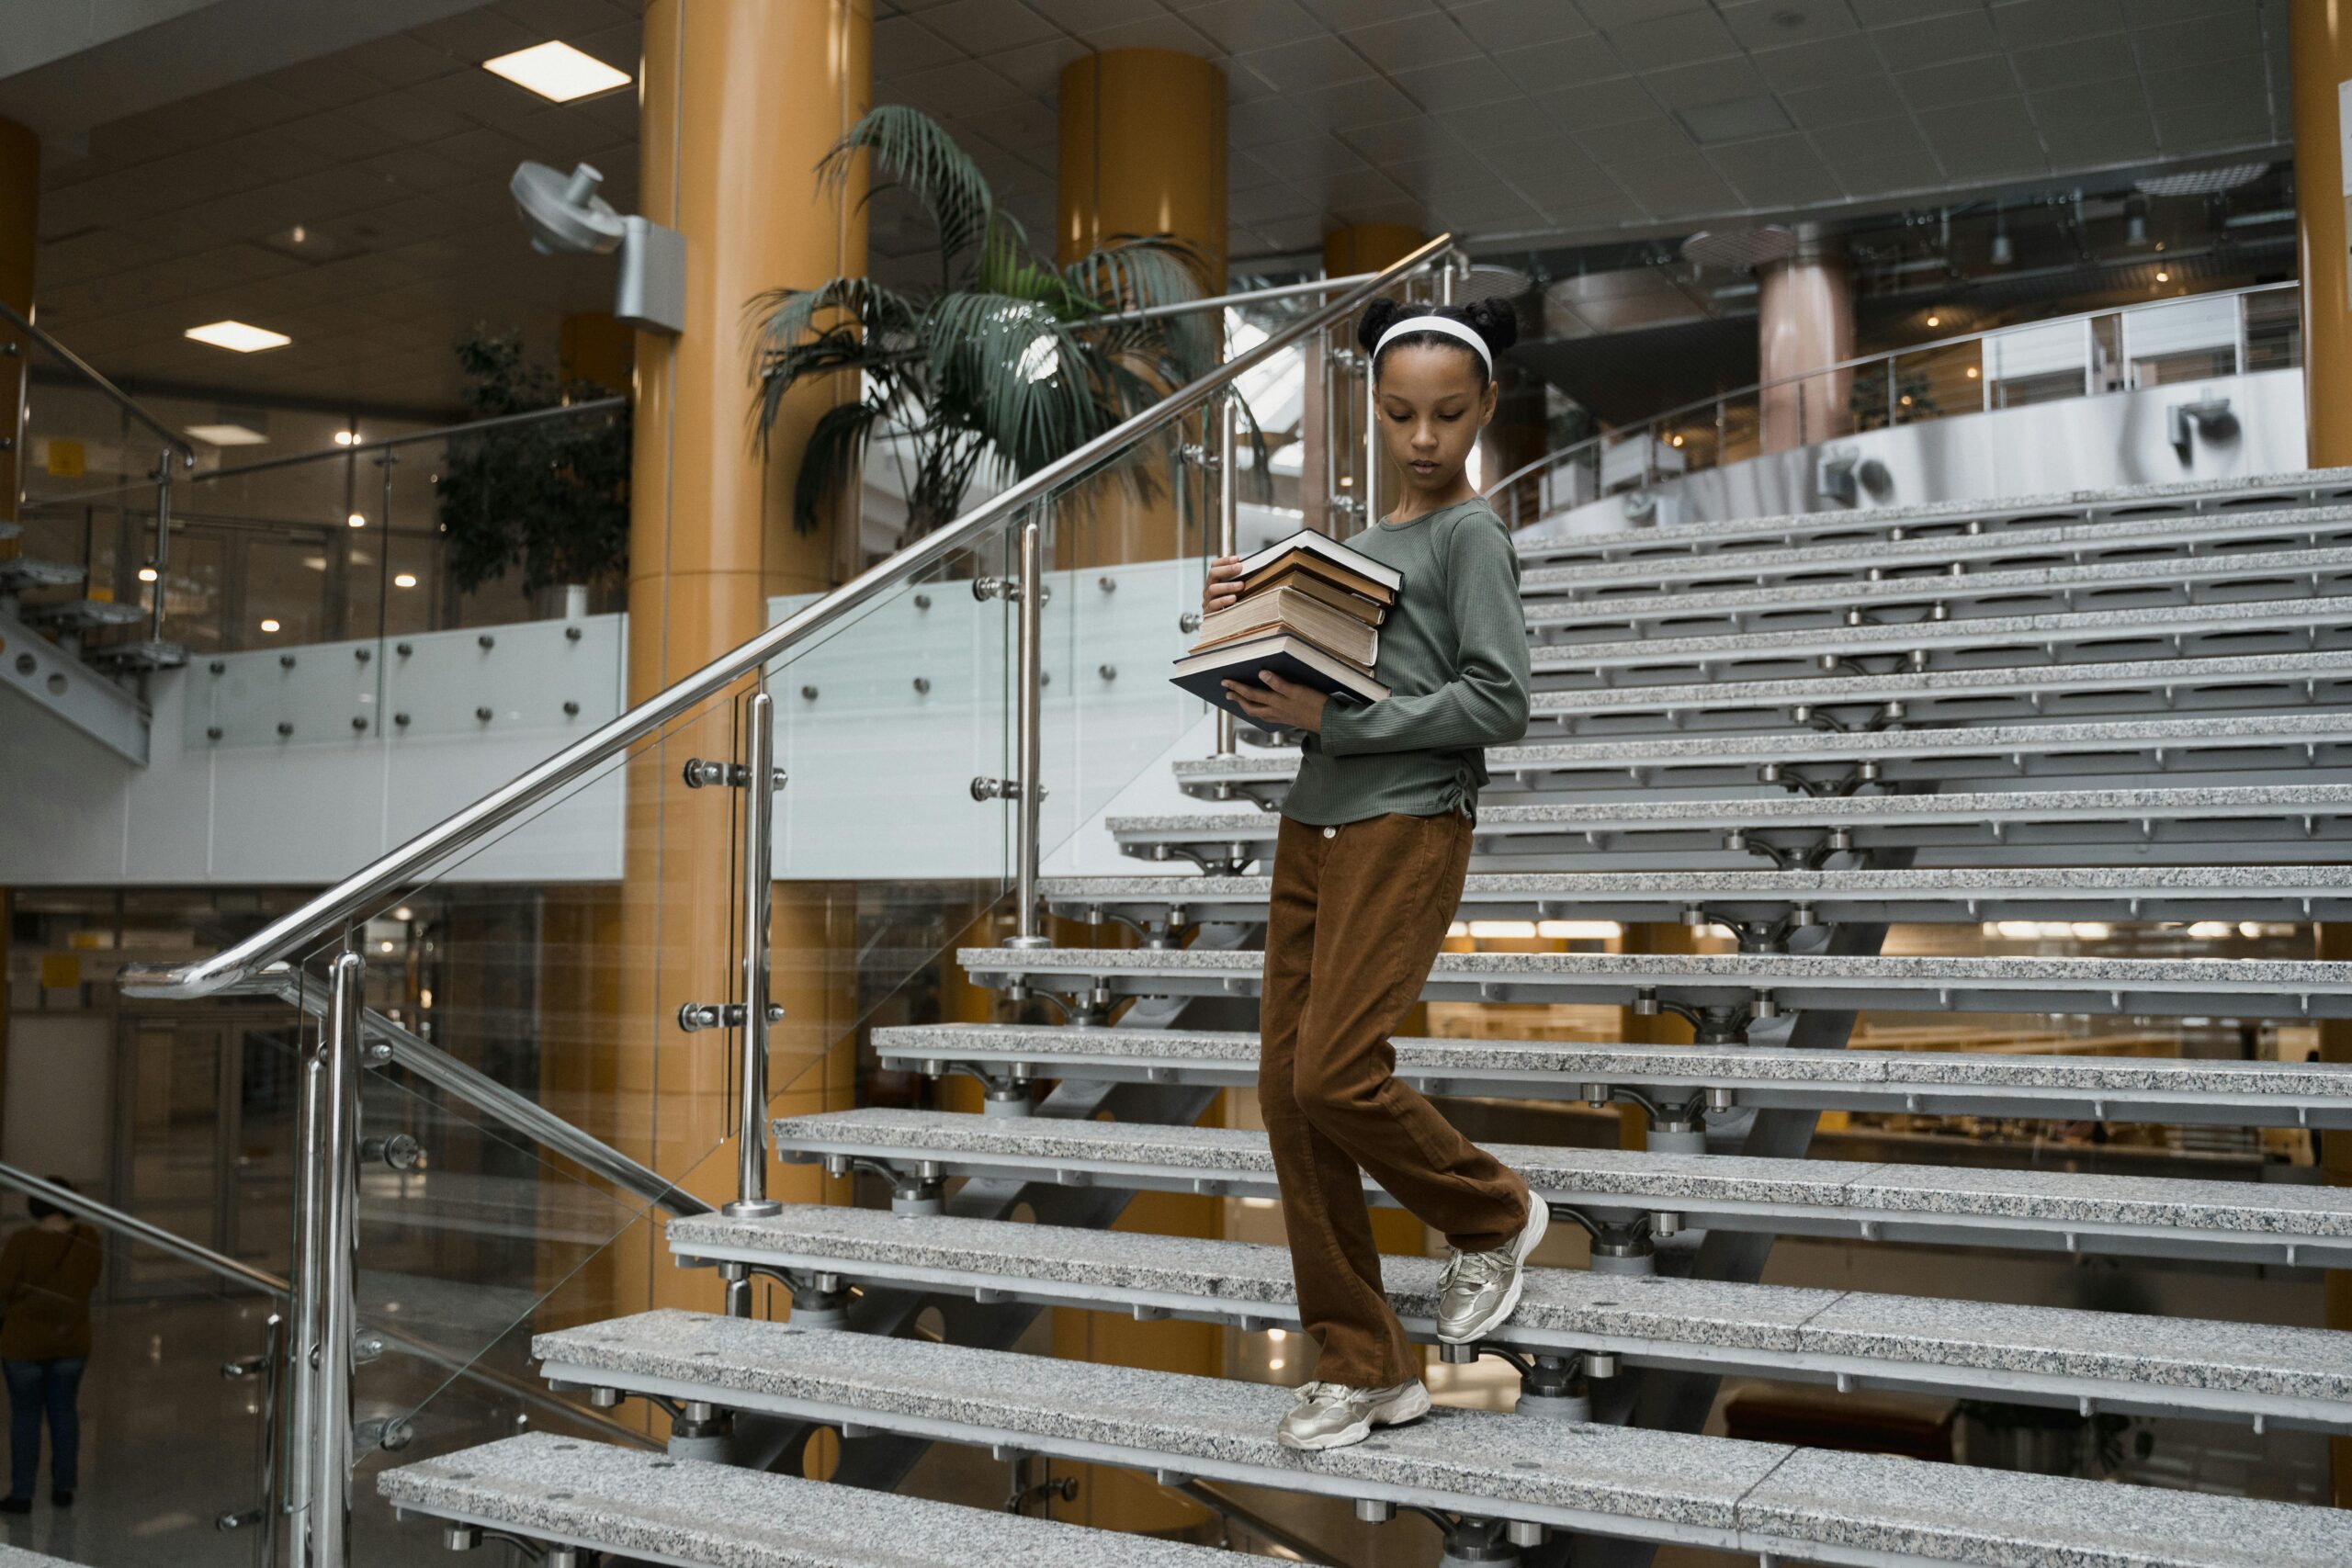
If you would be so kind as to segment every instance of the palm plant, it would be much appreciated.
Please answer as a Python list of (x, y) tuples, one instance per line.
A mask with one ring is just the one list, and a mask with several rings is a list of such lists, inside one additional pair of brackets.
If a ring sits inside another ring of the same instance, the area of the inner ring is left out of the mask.
[[(764, 450), (787, 392), (804, 382), (854, 373), (859, 394), (827, 410), (812, 428), (792, 499), (795, 526), (805, 533), (860, 473), (866, 446), (878, 434), (899, 437), (911, 454), (904, 543), (953, 520), (977, 472), (1005, 482), (1049, 464), (1215, 364), (1219, 346), (1211, 311), (1144, 321), (1121, 312), (1201, 298), (1198, 255), (1169, 235), (1120, 236), (1062, 268), (1040, 258), (1015, 218), (1001, 209), (984, 175), (943, 127), (915, 108), (887, 104), (871, 109), (818, 164), (820, 178), (836, 190), (861, 153), (869, 154), (878, 175), (872, 190), (901, 189), (925, 212), (936, 234), (939, 283), (922, 292), (895, 290), (867, 276), (837, 276), (815, 288), (773, 289), (753, 299), (756, 431)], [(1129, 463), (1121, 472), (1130, 487), (1148, 494), (1157, 482), (1148, 467)]]

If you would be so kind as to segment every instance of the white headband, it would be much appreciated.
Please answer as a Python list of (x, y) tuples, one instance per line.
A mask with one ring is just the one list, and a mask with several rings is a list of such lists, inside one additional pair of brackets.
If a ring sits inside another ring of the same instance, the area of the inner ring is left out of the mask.
[(1373, 350), (1374, 362), (1392, 342), (1400, 336), (1418, 333), (1433, 332), (1455, 338), (1471, 347), (1481, 357), (1490, 379), (1494, 370), (1491, 352), (1483, 339), (1476, 331), (1461, 321), (1430, 313), (1400, 319), (1383, 333)]

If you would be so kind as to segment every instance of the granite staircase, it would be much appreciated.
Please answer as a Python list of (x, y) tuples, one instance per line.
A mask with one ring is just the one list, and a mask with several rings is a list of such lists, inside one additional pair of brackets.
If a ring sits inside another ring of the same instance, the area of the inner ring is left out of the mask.
[[(1254, 1082), (1253, 1001), (1277, 807), (1296, 759), (1266, 745), (1176, 764), (1198, 811), (1108, 819), (1134, 874), (1046, 879), (1042, 894), (1082, 944), (961, 951), (967, 976), (1058, 1021), (876, 1030), (882, 1066), (982, 1084), (986, 1114), (876, 1107), (776, 1120), (778, 1148), (844, 1179), (882, 1178), (888, 1207), (787, 1204), (773, 1214), (680, 1216), (666, 1230), (678, 1262), (789, 1287), (790, 1319), (662, 1311), (539, 1335), (544, 1374), (603, 1408), (640, 1398), (673, 1416), (669, 1458), (537, 1436), (390, 1470), (382, 1492), (464, 1546), (499, 1534), (544, 1545), (551, 1566), (608, 1556), (718, 1566), (1211, 1562), (1231, 1554), (890, 1495), (910, 1456), (936, 1443), (1129, 1468), (1173, 1488), (1237, 1484), (1350, 1501), (1362, 1520), (1417, 1512), (1441, 1526), (1445, 1563), (1628, 1562), (1667, 1544), (1780, 1562), (2007, 1568), (2318, 1568), (2352, 1562), (2352, 1516), (2292, 1504), (1701, 1435), (1724, 1375), (1852, 1393), (1883, 1389), (2192, 1424), (2352, 1434), (2352, 1335), (2324, 1329), (1758, 1282), (1774, 1237), (1833, 1238), (1870, 1262), (1953, 1248), (1986, 1276), (2034, 1258), (2264, 1270), (2352, 1268), (2352, 1195), (2271, 1160), (2260, 1179), (1847, 1157), (1812, 1147), (1824, 1111), (2317, 1133), (2352, 1127), (2352, 1076), (2324, 1062), (2064, 1053), (2019, 1015), (2296, 1024), (2352, 1016), (2352, 964), (2296, 958), (1889, 955), (1887, 927), (2021, 920), (2327, 922), (2352, 917), (2351, 645), (2352, 474), (2335, 472), (1984, 505), (1922, 507), (1523, 542), (1536, 715), (1524, 742), (1493, 750), (1462, 919), (1674, 922), (1730, 931), (1735, 952), (1446, 952), (1423, 995), (1432, 1002), (1594, 1002), (1690, 1021), (1694, 1044), (1448, 1037), (1397, 1041), (1397, 1072), (1424, 1089), (1501, 1108), (1634, 1106), (1647, 1132), (1643, 1150), (1481, 1139), (1528, 1177), (1588, 1262), (1535, 1269), (1522, 1307), (1487, 1345), (1441, 1349), (1449, 1363), (1499, 1357), (1520, 1379), (1512, 1412), (1448, 1407), (1355, 1448), (1300, 1455), (1272, 1441), (1287, 1391), (1253, 1382), (1046, 1359), (1009, 1348), (1048, 1305), (1295, 1331), (1296, 1293), (1281, 1247), (1108, 1230), (1135, 1191), (1264, 1199), (1275, 1190), (1261, 1134), (1196, 1123), (1219, 1092)], [(1857, 1012), (1980, 1014), (2014, 1049), (1847, 1050)], [(1390, 1258), (1385, 1283), (1411, 1334), (1430, 1340), (1436, 1259)], [(850, 1439), (834, 1485), (767, 1472), (820, 1427)], [(910, 1331), (926, 1303), (951, 1314), (944, 1340)]]

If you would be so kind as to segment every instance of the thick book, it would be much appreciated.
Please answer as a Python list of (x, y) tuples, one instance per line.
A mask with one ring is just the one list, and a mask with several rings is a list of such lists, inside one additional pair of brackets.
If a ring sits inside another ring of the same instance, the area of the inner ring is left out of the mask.
[(1240, 589), (1246, 594), (1283, 571), (1301, 571), (1319, 577), (1383, 605), (1393, 604), (1403, 583), (1402, 572), (1356, 550), (1311, 531), (1302, 530), (1241, 559)]
[(1192, 652), (1263, 633), (1285, 631), (1303, 636), (1321, 649), (1368, 671), (1376, 665), (1379, 632), (1361, 619), (1295, 587), (1281, 587), (1252, 593), (1204, 617)]
[(1384, 623), (1390, 607), (1341, 586), (1319, 574), (1308, 564), (1294, 563), (1264, 574), (1250, 591), (1257, 594), (1284, 588), (1312, 597), (1374, 627)]
[(1171, 681), (1192, 694), (1228, 712), (1246, 724), (1260, 725), (1226, 693), (1221, 682), (1227, 678), (1247, 684), (1261, 684), (1257, 672), (1264, 669), (1285, 680), (1312, 687), (1328, 694), (1349, 694), (1369, 703), (1385, 699), (1392, 689), (1295, 635), (1276, 634), (1191, 654), (1175, 661)]

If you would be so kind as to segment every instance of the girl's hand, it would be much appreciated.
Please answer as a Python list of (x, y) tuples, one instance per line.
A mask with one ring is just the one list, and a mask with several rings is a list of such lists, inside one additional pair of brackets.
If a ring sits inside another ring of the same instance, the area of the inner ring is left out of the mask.
[(1288, 728), (1320, 734), (1320, 724), (1328, 695), (1309, 686), (1288, 682), (1270, 671), (1257, 671), (1263, 686), (1227, 680), (1221, 684), (1252, 721), (1267, 728)]
[(1204, 615), (1230, 606), (1239, 598), (1240, 559), (1239, 556), (1227, 556), (1212, 560), (1204, 588), (1203, 611)]

